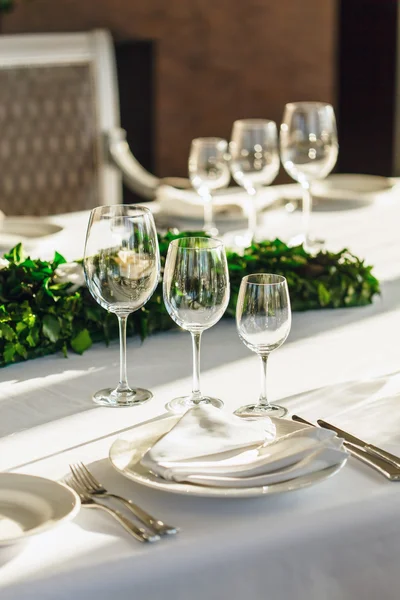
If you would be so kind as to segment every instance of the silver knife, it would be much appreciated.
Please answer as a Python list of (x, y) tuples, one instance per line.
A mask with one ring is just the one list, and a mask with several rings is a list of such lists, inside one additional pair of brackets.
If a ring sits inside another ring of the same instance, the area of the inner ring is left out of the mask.
[[(367, 454), (364, 450), (348, 441), (344, 441), (344, 447), (355, 457), (377, 471), (391, 481), (400, 481), (400, 471), (398, 468), (376, 456), (371, 454)], [(292, 415), (292, 420), (306, 424), (315, 427), (316, 425), (296, 415)]]
[(391, 464), (400, 470), (400, 458), (378, 447), (368, 443), (360, 439), (353, 435), (348, 433), (329, 423), (323, 420), (317, 420), (318, 424), (337, 433), (339, 437), (341, 437), (347, 441), (351, 443), (364, 449), (367, 453), (377, 457)]

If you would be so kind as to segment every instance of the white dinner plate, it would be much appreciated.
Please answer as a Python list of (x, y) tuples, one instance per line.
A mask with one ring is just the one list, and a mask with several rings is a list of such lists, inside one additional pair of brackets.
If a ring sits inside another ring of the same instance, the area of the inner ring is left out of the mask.
[(357, 208), (373, 203), (382, 192), (388, 192), (394, 185), (393, 181), (388, 178), (379, 176), (358, 174), (334, 174), (327, 177), (325, 180), (317, 181), (312, 185), (312, 193), (313, 197), (316, 201), (315, 206), (316, 210), (335, 210)]
[(6, 217), (0, 221), (0, 250), (9, 250), (21, 241), (26, 249), (30, 249), (48, 237), (58, 233), (63, 230), (62, 226), (47, 221), (40, 217), (34, 217), (17, 216), (13, 217)]
[[(204, 203), (194, 190), (178, 190), (164, 186), (156, 201), (149, 204), (158, 223), (172, 225), (181, 225), (187, 223), (189, 227), (202, 226), (204, 217)], [(251, 199), (241, 187), (230, 187), (226, 189), (216, 190), (213, 194), (214, 217), (217, 224), (241, 223), (247, 220), (245, 209), (246, 204), (254, 202), (260, 212), (273, 205), (279, 199), (280, 187), (288, 186), (268, 186), (259, 191), (255, 199)]]
[(0, 473), (0, 546), (5, 546), (21, 541), (27, 537), (44, 532), (63, 521), (74, 518), (80, 509), (80, 501), (76, 493), (69, 488), (57, 482), (43, 478), (29, 475), (13, 473)]
[[(297, 490), (314, 484), (336, 474), (346, 463), (346, 458), (341, 463), (318, 472), (273, 485), (247, 488), (220, 488), (196, 485), (187, 483), (180, 483), (165, 480), (155, 475), (141, 465), (140, 461), (145, 453), (157, 440), (168, 432), (177, 422), (181, 417), (173, 416), (160, 419), (140, 425), (131, 430), (128, 437), (118, 439), (112, 444), (109, 455), (112, 465), (122, 474), (135, 482), (159, 490), (179, 494), (207, 497), (236, 497), (234, 498), (260, 496)], [(277, 438), (297, 430), (309, 427), (305, 425), (284, 419), (273, 419), (272, 420), (276, 426)]]

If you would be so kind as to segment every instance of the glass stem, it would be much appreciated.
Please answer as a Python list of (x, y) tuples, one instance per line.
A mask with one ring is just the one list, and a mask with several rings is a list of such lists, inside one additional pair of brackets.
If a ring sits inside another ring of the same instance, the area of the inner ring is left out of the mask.
[(308, 182), (302, 182), (303, 209), (302, 210), (303, 227), (305, 243), (308, 244), (310, 240), (310, 224), (312, 208), (312, 199), (310, 183)]
[(126, 358), (127, 354), (126, 339), (127, 323), (128, 315), (117, 315), (119, 323), (120, 349), (120, 378), (119, 383), (116, 389), (116, 393), (121, 393), (131, 391), (128, 383), (127, 374)]
[(255, 237), (256, 233), (257, 225), (257, 212), (256, 208), (255, 199), (257, 193), (256, 189), (252, 187), (246, 189), (249, 196), (248, 211), (248, 228), (250, 236), (250, 246), (253, 241)]
[(200, 356), (201, 332), (191, 332), (192, 339), (193, 355), (193, 375), (192, 396), (192, 400), (194, 404), (199, 404), (202, 400), (202, 396), (200, 390)]
[(204, 231), (207, 233), (213, 233), (216, 228), (214, 221), (213, 199), (211, 193), (207, 193), (209, 194), (203, 195), (204, 211)]
[(261, 393), (259, 399), (259, 405), (264, 406), (269, 406), (270, 404), (267, 398), (267, 368), (268, 354), (260, 355), (261, 363)]

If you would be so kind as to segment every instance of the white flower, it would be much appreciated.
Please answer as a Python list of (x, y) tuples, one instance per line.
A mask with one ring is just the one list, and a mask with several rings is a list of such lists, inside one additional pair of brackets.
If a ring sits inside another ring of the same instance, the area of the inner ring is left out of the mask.
[(0, 270), (2, 270), (8, 268), (9, 264), (10, 264), (8, 260), (4, 258), (0, 257)]
[(58, 284), (59, 283), (69, 283), (74, 284), (67, 290), (71, 293), (74, 293), (78, 288), (85, 285), (84, 271), (82, 265), (75, 262), (65, 263), (58, 266), (54, 273), (54, 276)]

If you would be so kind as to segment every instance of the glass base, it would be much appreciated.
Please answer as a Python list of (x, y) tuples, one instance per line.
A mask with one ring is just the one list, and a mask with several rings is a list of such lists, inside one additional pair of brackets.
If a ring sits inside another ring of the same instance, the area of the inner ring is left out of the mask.
[(233, 413), (239, 417), (252, 419), (270, 417), (274, 417), (279, 418), (283, 417), (287, 414), (288, 410), (281, 406), (273, 404), (264, 405), (258, 404), (254, 404), (241, 407)]
[(95, 403), (103, 406), (114, 407), (128, 407), (141, 404), (147, 401), (153, 397), (153, 394), (148, 390), (140, 388), (131, 389), (125, 392), (118, 392), (114, 389), (110, 388), (106, 388), (95, 393), (92, 398)]
[(210, 404), (218, 408), (223, 408), (223, 402), (219, 399), (206, 396), (202, 397), (201, 401), (194, 402), (191, 396), (187, 396), (185, 397), (179, 397), (174, 399), (167, 403), (165, 407), (167, 410), (177, 414), (184, 413), (189, 409), (200, 404)]

